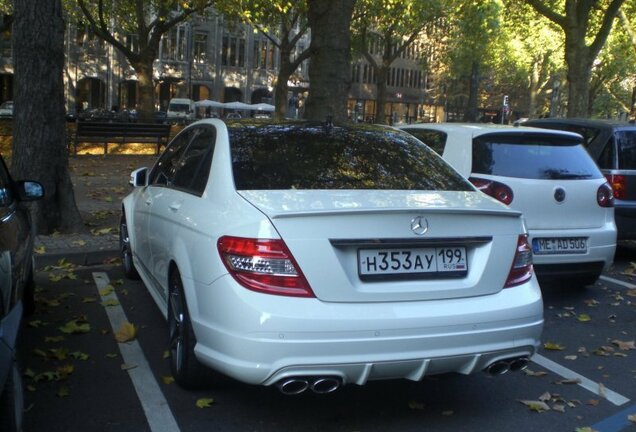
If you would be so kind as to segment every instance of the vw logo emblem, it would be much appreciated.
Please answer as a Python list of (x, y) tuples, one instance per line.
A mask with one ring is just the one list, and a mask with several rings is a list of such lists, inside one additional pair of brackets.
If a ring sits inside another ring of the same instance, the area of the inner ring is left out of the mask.
[(558, 202), (560, 203), (564, 201), (566, 196), (566, 193), (564, 189), (560, 187), (559, 187), (555, 189), (554, 194), (554, 199)]
[(427, 219), (421, 216), (415, 216), (411, 221), (411, 229), (414, 234), (419, 235), (424, 235), (428, 230), (428, 223)]

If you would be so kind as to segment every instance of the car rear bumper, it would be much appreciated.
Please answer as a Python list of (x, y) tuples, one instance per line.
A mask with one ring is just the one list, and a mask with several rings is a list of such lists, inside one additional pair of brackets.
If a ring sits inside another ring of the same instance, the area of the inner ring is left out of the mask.
[(556, 276), (559, 272), (559, 268), (563, 268), (564, 275), (567, 275), (569, 267), (576, 264), (590, 263), (602, 263), (600, 271), (598, 273), (609, 268), (613, 261), (616, 248), (617, 234), (614, 222), (605, 224), (602, 228), (595, 229), (575, 230), (529, 230), (529, 241), (532, 245), (535, 238), (577, 238), (582, 237), (587, 238), (587, 253), (566, 253), (544, 254), (533, 254), (533, 261), (538, 272), (547, 267), (552, 268), (551, 273)]
[(344, 383), (363, 384), (369, 380), (399, 378), (418, 380), (427, 375), (451, 372), (467, 374), (482, 370), (497, 360), (533, 356), (539, 343), (543, 325), (543, 307), (539, 285), (534, 277), (528, 283), (491, 295), (446, 300), (382, 303), (326, 303), (315, 299), (282, 297), (256, 293), (238, 286), (230, 276), (224, 276), (211, 285), (199, 285), (190, 280), (183, 281), (197, 341), (195, 352), (201, 362), (214, 369), (246, 383), (268, 385), (290, 377), (305, 376), (336, 376)]

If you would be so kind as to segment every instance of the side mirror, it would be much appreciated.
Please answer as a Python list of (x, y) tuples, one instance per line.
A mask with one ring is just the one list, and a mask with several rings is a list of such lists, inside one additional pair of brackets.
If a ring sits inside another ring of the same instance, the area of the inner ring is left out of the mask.
[(19, 199), (22, 201), (34, 201), (43, 198), (45, 193), (43, 185), (39, 182), (26, 180), (26, 181), (17, 181), (17, 188)]
[(147, 186), (148, 178), (148, 167), (143, 167), (133, 171), (130, 176), (129, 184), (133, 187), (143, 187)]

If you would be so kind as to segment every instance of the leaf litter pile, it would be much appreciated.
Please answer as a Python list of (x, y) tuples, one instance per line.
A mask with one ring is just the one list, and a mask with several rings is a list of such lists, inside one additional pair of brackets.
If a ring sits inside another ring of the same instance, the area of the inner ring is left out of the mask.
[[(113, 300), (100, 302), (98, 293), (92, 280), (82, 277), (90, 277), (90, 273), (75, 265), (60, 259), (56, 264), (40, 269), (40, 275), (46, 275), (47, 283), (41, 283), (35, 292), (36, 312), (31, 316), (25, 317), (21, 345), (29, 347), (29, 351), (23, 360), (25, 384), (28, 392), (44, 391), (55, 394), (59, 399), (71, 396), (73, 388), (83, 384), (73, 381), (73, 374), (80, 368), (90, 369), (94, 358), (101, 357), (122, 363), (117, 344), (135, 340), (138, 330), (138, 326), (127, 322), (115, 334), (111, 331), (105, 315), (95, 308), (107, 308), (120, 304)], [(116, 280), (101, 291), (116, 292), (118, 296), (124, 296), (128, 293), (122, 286), (124, 280)], [(121, 364), (121, 370), (128, 370), (132, 366)], [(101, 321), (95, 322), (97, 316)]]

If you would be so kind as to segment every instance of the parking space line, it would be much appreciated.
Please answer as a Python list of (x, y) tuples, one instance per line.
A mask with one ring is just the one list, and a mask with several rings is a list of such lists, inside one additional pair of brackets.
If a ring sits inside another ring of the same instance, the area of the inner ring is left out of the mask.
[[(124, 363), (135, 367), (128, 369), (128, 372), (140, 401), (149, 425), (152, 432), (178, 432), (179, 428), (167, 402), (153, 374), (137, 340), (118, 344)], [(110, 301), (118, 305), (105, 307), (114, 334), (123, 324), (128, 321), (123, 309), (119, 304), (117, 296), (114, 290), (109, 293), (102, 291), (111, 283), (105, 272), (92, 272), (93, 277), (102, 301)]]
[(579, 381), (578, 385), (599, 396), (604, 398), (615, 405), (620, 406), (625, 404), (631, 400), (605, 387), (601, 388), (600, 384), (585, 377), (549, 359), (539, 354), (536, 354), (530, 359), (535, 363), (566, 379), (574, 379)]
[(592, 430), (600, 432), (619, 432), (625, 430), (634, 424), (627, 417), (631, 415), (636, 415), (636, 405), (633, 405), (617, 413), (612, 416), (601, 421), (592, 426)]
[(610, 283), (614, 284), (630, 289), (635, 289), (636, 285), (617, 279), (602, 275), (601, 277), (600, 275), (600, 279)]

